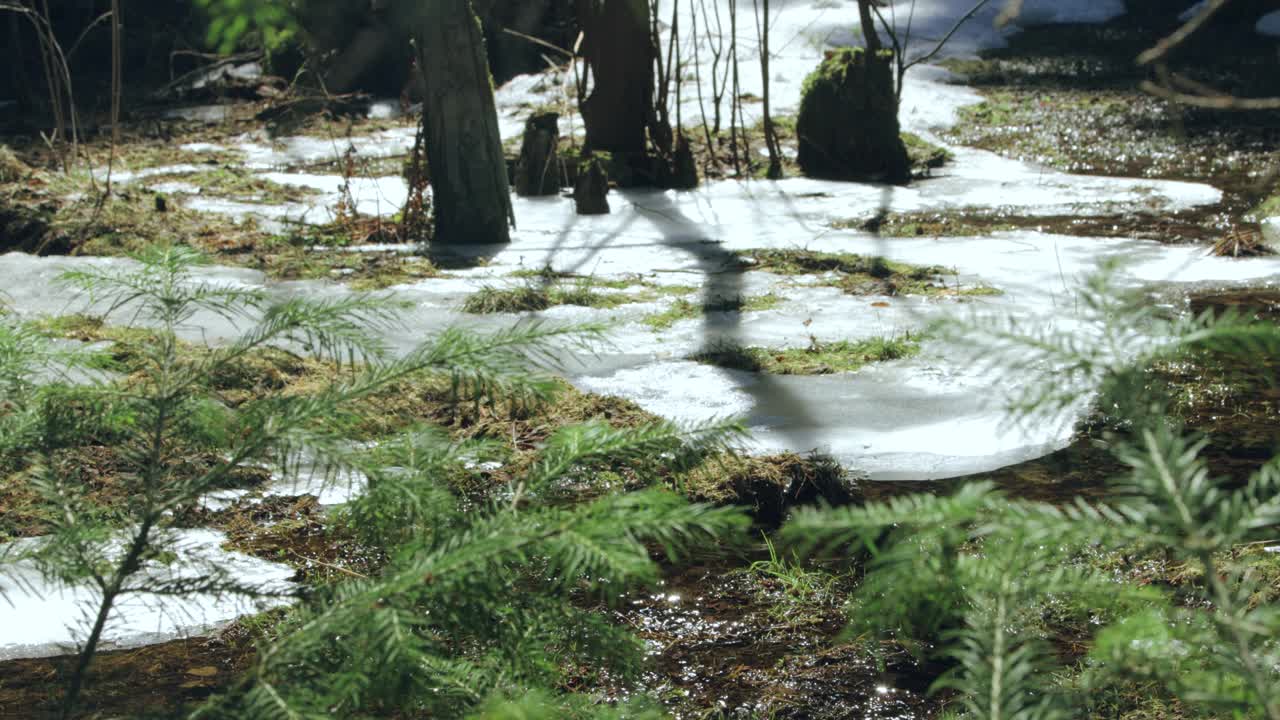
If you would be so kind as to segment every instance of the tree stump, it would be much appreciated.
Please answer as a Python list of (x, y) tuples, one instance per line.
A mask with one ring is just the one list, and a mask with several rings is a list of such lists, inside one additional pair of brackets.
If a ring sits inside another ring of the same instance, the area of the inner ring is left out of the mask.
[(681, 133), (677, 138), (672, 161), (671, 188), (676, 189), (693, 189), (698, 186), (699, 181), (696, 162), (687, 138)]
[(515, 192), (521, 196), (541, 196), (558, 194), (561, 185), (557, 151), (559, 137), (557, 112), (534, 113), (526, 122), (520, 154), (515, 167)]
[(35, 208), (0, 199), (0, 253), (15, 251), (39, 255), (65, 255), (70, 253), (73, 247), (71, 238), (65, 233), (56, 230), (51, 226), (55, 209), (51, 204)]
[(892, 56), (889, 52), (872, 53), (860, 48), (830, 51), (818, 68), (805, 80), (797, 125), (799, 166), (807, 176), (839, 180), (880, 181), (905, 185), (910, 179), (910, 162), (900, 132), (897, 100), (893, 85)]
[(592, 215), (607, 214), (611, 211), (607, 200), (608, 186), (608, 177), (599, 158), (591, 157), (584, 160), (580, 166), (574, 190), (574, 199), (577, 213), (583, 215)]

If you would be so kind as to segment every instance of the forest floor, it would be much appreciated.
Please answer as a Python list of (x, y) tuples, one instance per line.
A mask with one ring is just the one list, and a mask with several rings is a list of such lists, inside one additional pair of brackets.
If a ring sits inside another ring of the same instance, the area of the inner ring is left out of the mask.
[[(617, 192), (629, 206), (616, 225), (564, 230), (565, 214), (530, 202), (520, 206), (532, 229), (506, 255), (433, 252), (399, 242), (393, 214), (409, 191), (398, 178), (415, 131), (411, 118), (304, 117), (270, 138), (254, 104), (228, 105), (213, 121), (155, 116), (132, 122), (114, 153), (116, 192), (99, 207), (103, 174), (60, 173), (35, 142), (6, 139), (31, 172), (0, 186), (0, 202), (34, 212), (45, 229), (29, 238), (7, 236), (8, 250), (62, 249), (72, 258), (5, 257), (4, 272), (33, 277), (6, 288), (9, 308), (60, 340), (111, 343), (115, 372), (131, 373), (129, 344), (147, 340), (87, 317), (65, 295), (37, 285), (80, 258), (115, 257), (155, 242), (180, 242), (207, 251), (229, 279), (303, 293), (391, 289), (421, 306), (411, 333), (430, 332), (449, 320), (491, 328), (528, 313), (568, 321), (606, 317), (619, 322), (619, 348), (565, 386), (561, 402), (520, 419), (453, 415), (438, 387), (399, 388), (372, 411), (367, 441), (417, 420), (439, 421), (459, 436), (491, 437), (507, 443), (511, 458), (484, 478), (500, 486), (552, 429), (585, 418), (634, 425), (684, 402), (708, 413), (745, 412), (766, 439), (753, 459), (662, 480), (687, 490), (693, 498), (749, 506), (766, 536), (805, 487), (821, 488), (803, 499), (878, 499), (907, 492), (944, 492), (973, 479), (992, 479), (1009, 495), (1057, 502), (1108, 496), (1107, 481), (1122, 469), (1098, 442), (1107, 420), (1092, 413), (1064, 433), (1033, 441), (980, 441), (987, 464), (935, 447), (913, 448), (955, 420), (976, 423), (975, 436), (991, 435), (998, 421), (965, 403), (934, 405), (900, 421), (901, 442), (876, 423), (844, 425), (839, 436), (815, 434), (801, 422), (777, 432), (778, 417), (810, 400), (790, 379), (829, 394), (854, 366), (867, 382), (941, 395), (947, 384), (911, 386), (936, 374), (964, 386), (935, 345), (916, 346), (919, 313), (989, 304), (993, 312), (1038, 302), (994, 256), (964, 259), (980, 239), (1017, 244), (1052, 237), (1055, 248), (1032, 283), (1091, 265), (1090, 250), (1168, 247), (1180, 264), (1229, 234), (1257, 231), (1254, 208), (1277, 189), (1264, 181), (1280, 159), (1280, 119), (1264, 114), (1226, 116), (1179, 110), (1140, 93), (1130, 60), (1158, 30), (1123, 18), (1107, 24), (1031, 28), (982, 58), (946, 62), (984, 97), (959, 112), (959, 123), (924, 139), (946, 145), (958, 173), (974, 148), (1080, 175), (1195, 182), (1222, 191), (1217, 201), (1181, 201), (1182, 185), (1063, 185), (1046, 192), (1080, 192), (1079, 205), (941, 203), (927, 193), (948, 182), (945, 166), (913, 196), (852, 198), (827, 185), (791, 185), (784, 199), (739, 224), (708, 230), (715, 213), (740, 210), (718, 188), (691, 201)], [(947, 698), (926, 693), (941, 669), (914, 660), (908, 649), (844, 635), (844, 602), (864, 569), (856, 560), (837, 566), (801, 562), (767, 543), (700, 556), (693, 565), (671, 569), (662, 586), (605, 611), (645, 639), (654, 663), (642, 685), (681, 717), (933, 718)], [(99, 716), (166, 716), (232, 683), (273, 627), (270, 615), (243, 617), (211, 635), (102, 654), (88, 711)], [(331, 505), (314, 486), (281, 493), (267, 477), (251, 477), (226, 503), (193, 509), (183, 523), (223, 531), (232, 549), (289, 566), (299, 582), (318, 583), (378, 564), (377, 549), (361, 548), (331, 522)], [(1209, 357), (1151, 371), (1173, 385), (1180, 419), (1208, 436), (1211, 470), (1238, 481), (1270, 458), (1280, 442), (1278, 366), (1242, 367)], [(1182, 309), (1240, 307), (1268, 322), (1280, 318), (1275, 266), (1206, 258), (1203, 280), (1171, 304)], [(66, 658), (30, 658), (0, 663), (0, 717), (41, 717), (58, 693)], [(1241, 92), (1275, 93), (1274, 42), (1260, 40), (1201, 68), (1210, 80), (1241, 80)], [(230, 398), (311, 382), (331, 367), (264, 356), (219, 388)], [(1188, 571), (1152, 558), (1101, 556), (1082, 559), (1126, 579), (1177, 588)], [(1139, 720), (1183, 717), (1181, 708), (1134, 690), (1099, 699), (1101, 715)], [(27, 512), (23, 485), (11, 477), (0, 490), (0, 537), (39, 536), (42, 518)], [(657, 394), (635, 357), (656, 355), (660, 373), (690, 373), (694, 384), (727, 377), (704, 398)], [(1058, 610), (1045, 631), (1079, 671), (1088, 648), (1078, 609)], [(92, 471), (102, 504), (114, 503), (110, 448), (92, 447), (66, 460)], [(1251, 546), (1223, 561), (1265, 575), (1280, 596), (1280, 554)], [(630, 487), (636, 475), (618, 466), (583, 493)], [(818, 426), (854, 411), (814, 403), (806, 421)], [(111, 152), (99, 139), (84, 146), (91, 167), (104, 168)], [(701, 165), (724, 169), (726, 158), (702, 148)], [(862, 454), (859, 431), (890, 449)], [(1151, 203), (1099, 200), (1133, 191)], [(990, 378), (973, 378), (973, 393), (990, 391)], [(634, 246), (657, 247), (636, 266)], [(793, 211), (768, 228), (749, 223)], [(847, 469), (808, 450), (829, 449)], [(1066, 688), (1079, 680), (1075, 671), (1057, 680)], [(614, 242), (612, 257), (591, 247)], [(423, 319), (451, 307), (444, 321)]]

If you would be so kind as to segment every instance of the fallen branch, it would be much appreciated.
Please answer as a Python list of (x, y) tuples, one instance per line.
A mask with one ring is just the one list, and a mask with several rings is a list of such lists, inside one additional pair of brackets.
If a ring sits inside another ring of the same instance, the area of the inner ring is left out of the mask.
[(1161, 40), (1153, 47), (1140, 54), (1137, 59), (1137, 65), (1145, 66), (1162, 59), (1170, 52), (1184, 42), (1204, 25), (1223, 7), (1231, 0), (1209, 0), (1198, 13), (1171, 34)]
[(1178, 91), (1172, 88), (1149, 81), (1144, 81), (1139, 85), (1144, 91), (1161, 98), (1189, 106), (1209, 109), (1239, 111), (1280, 110), (1280, 98), (1241, 98), (1216, 92), (1212, 95), (1192, 94)]

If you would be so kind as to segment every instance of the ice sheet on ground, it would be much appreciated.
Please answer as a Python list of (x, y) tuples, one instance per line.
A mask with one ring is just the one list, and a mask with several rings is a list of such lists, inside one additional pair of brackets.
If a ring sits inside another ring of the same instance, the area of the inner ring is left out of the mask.
[[(275, 496), (288, 497), (306, 495), (314, 495), (321, 507), (330, 507), (344, 504), (364, 492), (369, 480), (362, 474), (349, 470), (327, 473), (315, 468), (306, 468), (289, 476), (274, 471), (270, 480), (257, 489), (257, 496), (264, 498)], [(253, 493), (255, 489), (243, 488), (217, 490), (206, 494), (198, 500), (202, 507), (214, 511), (225, 509)]]
[(344, 470), (327, 473), (317, 468), (309, 467), (288, 476), (275, 473), (263, 489), (264, 496), (273, 496), (314, 495), (319, 505), (326, 507), (340, 505), (363, 493), (369, 480), (362, 474), (351, 470)]
[[(132, 259), (105, 257), (54, 257), (42, 258), (19, 253), (0, 254), (0, 277), (7, 279), (4, 291), (10, 300), (8, 308), (21, 317), (54, 316), (76, 313), (94, 314), (106, 309), (103, 303), (91, 303), (89, 297), (62, 282), (60, 276), (68, 270), (92, 270), (104, 272), (122, 272), (136, 268), (137, 264)], [(196, 314), (188, 324), (178, 329), (181, 338), (195, 342), (226, 343), (238, 336), (243, 323), (234, 323), (215, 313), (204, 312)], [(245, 269), (211, 265), (201, 268), (193, 281), (230, 288), (263, 288), (266, 284), (262, 273)], [(127, 310), (116, 318), (127, 317)]]
[[(118, 167), (112, 170), (112, 178), (114, 182), (124, 184), (131, 183), (153, 177), (169, 175), (190, 175), (206, 171), (209, 166), (186, 163), (145, 168), (134, 170), (129, 170)], [(106, 166), (93, 170), (95, 176), (105, 177), (107, 172)]]
[[(772, 183), (713, 182), (694, 192), (628, 191), (612, 195), (613, 215), (578, 217), (565, 198), (515, 199), (518, 228), (509, 247), (459, 249), (485, 258), (485, 267), (398, 286), (392, 292), (414, 303), (405, 327), (387, 340), (404, 349), (443, 327), (459, 323), (480, 329), (503, 327), (517, 316), (466, 316), (457, 310), (464, 297), (482, 285), (505, 283), (510, 272), (544, 267), (605, 278), (639, 277), (650, 283), (696, 285), (707, 302), (775, 292), (787, 299), (779, 308), (755, 314), (713, 313), (655, 332), (640, 321), (674, 301), (667, 299), (609, 310), (563, 307), (537, 314), (559, 321), (614, 320), (613, 347), (576, 359), (570, 370), (583, 385), (637, 398), (662, 412), (692, 418), (745, 408), (763, 442), (798, 449), (821, 445), (856, 464), (935, 476), (1033, 455), (1059, 439), (999, 434), (999, 410), (977, 408), (974, 399), (990, 396), (990, 379), (965, 375), (942, 347), (929, 346), (922, 358), (833, 379), (762, 379), (682, 362), (682, 358), (714, 342), (785, 346), (905, 332), (956, 308), (955, 301), (914, 298), (855, 298), (801, 279), (735, 271), (738, 251), (761, 247), (796, 248), (876, 254), (907, 262), (954, 266), (956, 283), (986, 283), (1004, 290), (1004, 296), (974, 300), (966, 309), (981, 313), (1017, 313), (1047, 321), (1066, 311), (1084, 273), (1105, 256), (1127, 258), (1134, 282), (1260, 282), (1277, 275), (1275, 260), (1230, 261), (1201, 257), (1202, 251), (1143, 242), (1060, 237), (1032, 232), (1000, 233), (990, 238), (917, 238), (889, 240), (830, 226), (834, 219), (854, 224), (885, 212), (934, 212), (969, 208), (1034, 216), (1172, 212), (1219, 201), (1219, 190), (1194, 183), (1074, 176), (967, 148), (952, 148), (957, 160), (934, 177), (905, 188), (796, 179)], [(772, 101), (780, 114), (795, 111), (801, 82), (829, 46), (855, 41), (856, 15), (848, 6), (800, 2), (783, 5), (774, 24)], [(941, 69), (920, 66), (908, 76), (902, 106), (903, 126), (924, 134), (953, 122), (957, 109), (980, 98)], [(871, 377), (905, 392), (922, 377), (946, 378), (950, 401), (878, 424), (854, 412), (841, 421), (834, 412), (854, 402)], [(270, 218), (324, 222), (344, 183), (338, 176), (266, 171), (263, 177), (321, 191), (314, 204), (262, 206), (195, 197), (195, 208)], [(267, 171), (336, 160), (348, 147), (347, 139), (288, 138), (272, 142), (259, 132), (239, 140), (251, 166)], [(497, 92), (504, 138), (519, 135), (528, 110), (563, 97), (564, 73), (518, 77)], [(1044, 2), (1026, 2), (1020, 24), (1106, 21), (1123, 10), (1121, 2)], [(912, 19), (914, 48), (929, 48), (970, 7), (940, 0), (920, 0)], [(361, 211), (386, 215), (396, 212), (407, 193), (402, 179), (354, 177), (350, 190)], [(1002, 44), (1013, 28), (995, 29), (995, 3), (960, 29), (943, 54), (962, 54)], [(361, 157), (384, 157), (407, 152), (416, 129), (407, 125), (350, 140)], [(918, 446), (949, 421), (989, 441)], [(272, 283), (272, 292), (324, 296), (348, 291), (328, 283)], [(655, 380), (676, 370), (701, 379), (688, 393)], [(47, 288), (23, 288), (28, 303), (51, 305), (59, 295)], [(229, 338), (234, 328), (210, 319), (209, 338)], [(741, 53), (755, 48), (754, 27), (743, 29)], [(759, 78), (746, 73), (742, 92), (760, 94)], [(261, 276), (237, 276), (239, 283), (264, 284)], [(710, 387), (724, 392), (713, 399), (695, 396)], [(698, 107), (685, 105), (684, 118), (698, 117)], [(968, 451), (988, 453), (987, 460), (975, 460)], [(30, 263), (19, 256), (0, 263)]]
[(1272, 217), (1264, 220), (1261, 224), (1261, 230), (1265, 242), (1274, 251), (1280, 253), (1280, 217)]
[(1201, 0), (1190, 5), (1178, 15), (1179, 21), (1186, 22), (1201, 12), (1207, 3), (1207, 0)]
[(1256, 23), (1255, 28), (1258, 33), (1270, 36), (1280, 37), (1280, 9), (1263, 15)]
[(171, 108), (164, 111), (163, 116), (167, 118), (173, 118), (210, 124), (217, 124), (225, 121), (232, 116), (234, 107), (230, 105), (202, 105), (189, 107)]
[[(642, 322), (645, 314), (662, 309), (671, 299), (604, 310), (564, 306), (537, 315), (565, 322), (608, 320), (617, 322), (610, 347), (572, 358), (567, 370), (583, 388), (631, 397), (655, 412), (686, 420), (743, 412), (765, 448), (803, 450), (821, 448), (879, 477), (934, 477), (996, 467), (1009, 461), (1034, 457), (1066, 437), (1065, 432), (1027, 436), (1004, 431), (992, 377), (970, 374), (947, 348), (928, 343), (921, 358), (828, 378), (760, 378), (681, 361), (706, 346), (727, 342), (761, 346), (803, 347), (814, 337), (822, 342), (897, 334), (920, 327), (946, 313), (1015, 314), (1032, 323), (1068, 319), (1082, 277), (1104, 259), (1121, 259), (1132, 283), (1275, 284), (1280, 281), (1280, 258), (1228, 259), (1208, 256), (1201, 246), (1164, 246), (1151, 241), (1083, 238), (1016, 230), (978, 238), (881, 238), (858, 231), (832, 231), (797, 209), (823, 198), (759, 193), (752, 204), (732, 200), (750, 188), (719, 199), (656, 193), (635, 194), (636, 204), (596, 223), (597, 230), (550, 234), (560, 210), (549, 211), (548, 232), (540, 231), (534, 214), (510, 246), (497, 250), (480, 275), (425, 280), (393, 289), (395, 295), (412, 303), (403, 328), (388, 333), (389, 344), (405, 350), (449, 325), (462, 324), (481, 330), (501, 328), (517, 320), (515, 315), (467, 316), (457, 310), (465, 295), (483, 285), (525, 281), (499, 279), (511, 270), (543, 266), (604, 278), (636, 278), (687, 283), (700, 287), (699, 299), (720, 300), (776, 292), (786, 300), (772, 311), (743, 314), (716, 312), (655, 332)], [(806, 279), (736, 271), (736, 252), (765, 246), (881, 255), (897, 261), (955, 267), (947, 282), (986, 283), (1005, 293), (960, 304), (952, 299), (853, 297)], [(40, 259), (14, 253), (0, 258), (0, 273), (22, 279), (11, 291), (19, 308), (68, 308), (67, 299), (46, 282), (53, 268), (77, 263), (108, 264), (126, 261), (85, 259)], [(350, 291), (328, 283), (296, 282), (267, 285), (259, 273), (210, 267), (201, 271), (210, 281), (264, 287), (282, 295), (329, 296)], [(205, 332), (213, 341), (233, 336), (236, 329), (212, 317)]]
[(322, 138), (303, 136), (290, 137), (271, 140), (262, 132), (250, 133), (242, 138), (236, 147), (245, 153), (247, 167), (255, 169), (282, 169), (341, 161), (349, 149), (354, 149), (356, 159), (372, 159), (394, 157), (406, 154), (412, 147), (417, 131), (416, 125), (407, 125), (380, 131), (366, 136)]
[(192, 88), (202, 88), (214, 83), (230, 78), (242, 80), (249, 80), (261, 78), (263, 74), (262, 64), (256, 62), (239, 64), (221, 64), (210, 70), (196, 77), (191, 84)]
[[(76, 643), (84, 640), (95, 609), (93, 594), (85, 586), (60, 587), (45, 581), (31, 561), (10, 561), (0, 566), (0, 628), (0, 660), (60, 655), (75, 651)], [(129, 648), (206, 633), (241, 616), (285, 603), (281, 597), (216, 596), (201, 594), (185, 597), (161, 597), (130, 593), (121, 599), (107, 622), (102, 650)], [(182, 579), (196, 579), (218, 567), (241, 586), (255, 586), (278, 595), (290, 591), (292, 568), (220, 549), (226, 537), (217, 531), (199, 529), (177, 531), (179, 546), (176, 559), (168, 565), (151, 564), (140, 575), (137, 585)], [(3, 548), (12, 552), (30, 549), (40, 539), (23, 539)]]

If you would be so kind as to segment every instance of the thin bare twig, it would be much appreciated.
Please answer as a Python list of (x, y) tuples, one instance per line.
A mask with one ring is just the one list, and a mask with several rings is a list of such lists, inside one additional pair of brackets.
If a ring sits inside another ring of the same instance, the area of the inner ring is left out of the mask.
[(1167, 56), (1169, 52), (1183, 43), (1209, 21), (1219, 10), (1231, 0), (1209, 0), (1198, 13), (1171, 34), (1159, 41), (1156, 45), (1140, 54), (1137, 59), (1137, 65), (1144, 66), (1162, 59)]
[(541, 39), (509, 28), (503, 28), (503, 32), (530, 42), (554, 51), (562, 55), (571, 60), (574, 56), (573, 52), (560, 47)]

